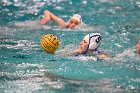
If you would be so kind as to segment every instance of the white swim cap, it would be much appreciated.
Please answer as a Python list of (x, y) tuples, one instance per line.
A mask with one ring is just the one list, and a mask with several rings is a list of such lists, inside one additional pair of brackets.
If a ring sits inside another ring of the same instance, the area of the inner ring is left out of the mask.
[(75, 14), (70, 18), (73, 19), (74, 18), (75, 19), (79, 22), (81, 23), (82, 22), (82, 18), (81, 15), (77, 14)]
[(101, 42), (101, 35), (98, 33), (91, 33), (87, 35), (86, 35), (83, 40), (86, 40), (84, 41), (88, 42), (89, 46), (87, 50), (89, 49), (94, 50), (95, 50), (100, 46)]

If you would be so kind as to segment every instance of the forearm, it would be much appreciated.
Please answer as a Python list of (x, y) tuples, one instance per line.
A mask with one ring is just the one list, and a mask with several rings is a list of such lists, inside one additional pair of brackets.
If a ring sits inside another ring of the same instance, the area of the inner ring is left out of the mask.
[(66, 21), (65, 23), (64, 20), (59, 17), (58, 17), (49, 11), (47, 10), (45, 11), (44, 12), (45, 17), (42, 19), (41, 18), (40, 24), (42, 25), (46, 24), (51, 20), (59, 26), (62, 27), (66, 27), (67, 25)]
[(59, 17), (58, 17), (52, 13), (50, 11), (50, 19), (57, 24), (57, 25), (62, 27), (66, 27), (66, 22), (65, 24), (64, 20)]
[(84, 52), (79, 48), (77, 49), (75, 49), (73, 53), (78, 53), (82, 54)]

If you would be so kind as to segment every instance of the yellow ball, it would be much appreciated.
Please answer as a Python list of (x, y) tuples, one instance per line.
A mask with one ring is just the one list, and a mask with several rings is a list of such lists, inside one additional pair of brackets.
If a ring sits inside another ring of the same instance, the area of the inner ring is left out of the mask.
[(56, 50), (57, 50), (60, 43), (60, 42), (57, 37), (58, 36), (54, 36), (53, 34), (48, 34), (42, 37), (44, 38), (41, 39), (41, 43), (40, 41), (42, 47), (47, 53), (54, 54)]

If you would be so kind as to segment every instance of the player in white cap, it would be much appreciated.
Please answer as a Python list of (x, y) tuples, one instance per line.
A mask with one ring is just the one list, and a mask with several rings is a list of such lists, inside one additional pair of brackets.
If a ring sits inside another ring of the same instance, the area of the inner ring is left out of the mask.
[(91, 33), (87, 35), (83, 38), (83, 39), (80, 44), (80, 47), (73, 52), (77, 54), (75, 55), (83, 54), (81, 55), (95, 56), (99, 58), (97, 59), (105, 59), (109, 58), (109, 54), (108, 56), (107, 54), (100, 51), (98, 49), (101, 44), (101, 35), (98, 33)]
[(44, 18), (40, 20), (40, 24), (43, 25), (47, 24), (51, 19), (54, 23), (55, 23), (60, 27), (68, 28), (73, 29), (78, 27), (76, 26), (78, 26), (82, 23), (82, 19), (81, 15), (77, 14), (75, 14), (70, 18), (68, 22), (66, 22), (61, 18), (57, 16), (50, 12), (51, 11), (46, 10), (44, 13), (45, 17)]

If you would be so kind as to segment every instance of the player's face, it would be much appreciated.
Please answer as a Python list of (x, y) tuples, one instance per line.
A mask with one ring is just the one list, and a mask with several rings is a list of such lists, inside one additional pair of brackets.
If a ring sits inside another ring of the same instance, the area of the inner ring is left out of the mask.
[(72, 29), (78, 26), (79, 24), (79, 23), (76, 19), (72, 18), (74, 19), (70, 19), (68, 26), (68, 28), (71, 28)]
[(84, 40), (82, 40), (80, 44), (80, 47), (83, 52), (86, 52), (88, 48), (88, 42), (87, 42)]

